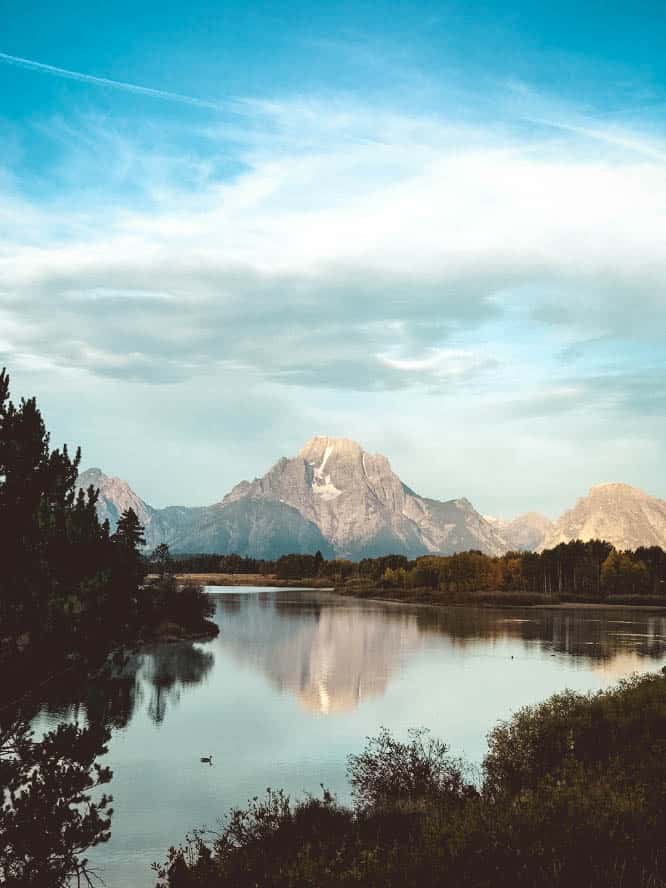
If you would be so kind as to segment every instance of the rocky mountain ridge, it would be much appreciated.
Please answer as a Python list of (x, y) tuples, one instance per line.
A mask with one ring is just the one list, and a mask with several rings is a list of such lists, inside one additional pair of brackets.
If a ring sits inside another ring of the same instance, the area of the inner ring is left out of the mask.
[(272, 559), (286, 552), (311, 553), (319, 549), (325, 557), (333, 557), (333, 549), (314, 524), (304, 519), (296, 510), (284, 503), (270, 503), (260, 504), (251, 499), (230, 504), (217, 503), (207, 507), (172, 506), (157, 510), (138, 497), (125, 481), (104, 474), (98, 469), (90, 469), (79, 476), (79, 485), (86, 488), (91, 482), (100, 492), (97, 509), (101, 520), (108, 518), (113, 530), (121, 513), (130, 506), (134, 509), (145, 529), (146, 548), (151, 549), (161, 543), (167, 543), (174, 553), (235, 553), (259, 558)]
[(666, 501), (650, 495), (636, 487), (616, 482), (592, 486), (586, 496), (578, 499), (574, 507), (564, 513), (553, 525), (538, 549), (552, 548), (560, 543), (579, 538), (584, 540), (597, 538), (609, 541), (618, 549), (633, 549), (643, 546), (659, 546), (666, 549)]
[(133, 507), (145, 527), (147, 548), (166, 541), (174, 552), (233, 553), (271, 559), (289, 552), (313, 552), (319, 549), (325, 557), (364, 558), (393, 553), (415, 557), (425, 554), (449, 554), (474, 548), (495, 556), (510, 550), (542, 550), (573, 539), (604, 538), (618, 548), (635, 548), (641, 545), (659, 545), (666, 549), (666, 503), (626, 484), (599, 484), (554, 523), (539, 513), (529, 512), (510, 521), (480, 515), (465, 497), (442, 501), (420, 496), (401, 481), (384, 455), (367, 453), (358, 443), (344, 438), (313, 436), (294, 458), (282, 458), (262, 477), (238, 483), (221, 501), (209, 506), (154, 508), (141, 499), (124, 480), (106, 475), (99, 469), (89, 469), (79, 477), (80, 486), (92, 485), (100, 490), (98, 509), (101, 520), (108, 518), (113, 528), (124, 508)]

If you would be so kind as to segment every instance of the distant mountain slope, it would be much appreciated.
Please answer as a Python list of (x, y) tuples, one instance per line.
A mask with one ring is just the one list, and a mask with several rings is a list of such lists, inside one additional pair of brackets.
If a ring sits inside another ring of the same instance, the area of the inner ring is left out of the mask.
[(429, 553), (445, 554), (472, 548), (498, 555), (507, 548), (502, 536), (463, 498), (443, 502), (418, 496), (397, 477), (384, 455), (367, 453), (355, 442), (342, 438), (314, 437), (292, 459), (282, 458), (263, 477), (239, 483), (219, 504), (198, 508), (176, 507), (156, 509), (144, 502), (125, 482), (93, 468), (82, 474), (78, 482), (83, 486), (91, 484), (100, 488), (99, 514), (114, 526), (122, 510), (132, 506), (145, 526), (148, 548), (166, 541), (174, 552), (234, 552), (269, 558), (288, 552), (322, 551), (327, 556), (335, 555), (357, 559), (397, 552), (412, 557)]
[(529, 512), (520, 515), (511, 520), (485, 516), (487, 521), (500, 533), (511, 551), (530, 551), (539, 549), (554, 525), (546, 516), (536, 512)]
[(233, 552), (243, 555), (271, 559), (287, 552), (309, 553), (320, 550), (325, 557), (333, 557), (333, 549), (315, 525), (305, 519), (294, 509), (283, 503), (257, 503), (249, 499), (241, 503), (190, 508), (173, 506), (157, 510), (140, 499), (125, 481), (105, 474), (96, 468), (83, 472), (78, 479), (79, 486), (86, 488), (91, 484), (101, 491), (97, 509), (101, 521), (108, 519), (114, 531), (121, 512), (132, 507), (145, 527), (146, 548), (151, 549), (165, 541), (174, 553), (220, 553)]
[(298, 511), (285, 503), (259, 501), (248, 497), (240, 501), (190, 511), (199, 513), (186, 527), (176, 528), (171, 537), (164, 537), (174, 552), (221, 553), (235, 553), (258, 558), (273, 559), (287, 553), (315, 553), (318, 549), (325, 558), (333, 558), (334, 550), (315, 524), (303, 518)]
[(100, 521), (108, 520), (114, 531), (118, 520), (123, 511), (132, 507), (144, 526), (148, 546), (153, 547), (162, 541), (162, 528), (154, 525), (155, 519), (158, 511), (146, 504), (132, 489), (127, 482), (119, 478), (107, 475), (98, 468), (89, 468), (78, 476), (78, 486), (86, 489), (91, 485), (99, 490), (99, 497), (97, 510)]
[(640, 546), (660, 546), (666, 550), (666, 501), (651, 496), (639, 489), (626, 484), (616, 483), (607, 483), (592, 487), (586, 496), (579, 499), (574, 507), (559, 518), (544, 539), (540, 548), (550, 548), (573, 539), (587, 540), (597, 538), (606, 540), (619, 549), (634, 549)]

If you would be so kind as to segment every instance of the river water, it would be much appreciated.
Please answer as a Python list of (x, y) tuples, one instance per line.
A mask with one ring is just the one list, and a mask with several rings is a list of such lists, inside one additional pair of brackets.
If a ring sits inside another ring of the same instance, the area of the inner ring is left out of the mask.
[[(50, 689), (35, 724), (42, 731), (65, 719), (102, 720), (113, 729), (108, 753), (101, 761), (113, 769), (114, 814), (111, 841), (88, 855), (109, 888), (147, 888), (155, 882), (149, 863), (164, 859), (169, 844), (177, 844), (192, 827), (215, 824), (228, 809), (273, 786), (297, 795), (326, 786), (346, 800), (345, 756), (363, 749), (365, 739), (384, 725), (403, 737), (409, 727), (426, 726), (474, 764), (482, 760), (489, 728), (519, 708), (567, 688), (584, 691), (603, 688), (632, 673), (659, 669), (666, 661), (666, 615), (634, 610), (433, 608), (353, 600), (322, 591), (249, 588), (224, 590), (213, 587), (220, 635), (210, 643), (159, 643), (134, 654), (113, 681), (81, 683), (74, 689)], [(210, 754), (212, 765), (199, 761)]]

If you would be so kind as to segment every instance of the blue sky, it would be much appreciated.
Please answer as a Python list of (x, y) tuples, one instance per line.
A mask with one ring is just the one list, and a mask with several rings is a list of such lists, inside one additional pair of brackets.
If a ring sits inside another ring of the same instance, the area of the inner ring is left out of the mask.
[(658, 3), (521, 4), (405, 3), (8, 3), (0, 1), (0, 356), (12, 371), (15, 393), (37, 393), (55, 439), (82, 443), (85, 462), (126, 478), (153, 504), (215, 502), (239, 479), (261, 474), (281, 455), (292, 455), (312, 434), (341, 434), (387, 454), (404, 481), (425, 494), (444, 498), (465, 495), (483, 512), (512, 515), (529, 508), (556, 514), (594, 483), (620, 479), (666, 498), (663, 468), (666, 455), (666, 250), (666, 14)]

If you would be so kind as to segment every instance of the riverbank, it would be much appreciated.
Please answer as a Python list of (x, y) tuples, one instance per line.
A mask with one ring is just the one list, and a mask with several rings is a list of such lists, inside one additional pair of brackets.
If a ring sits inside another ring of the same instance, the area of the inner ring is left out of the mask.
[[(281, 578), (274, 574), (248, 574), (214, 573), (182, 573), (175, 576), (176, 581), (183, 583), (193, 583), (205, 586), (242, 587), (248, 586), (288, 588), (333, 588), (333, 583), (330, 578), (310, 578), (288, 579)], [(151, 575), (146, 579), (152, 579)]]
[(580, 611), (613, 610), (661, 613), (666, 612), (666, 603), (648, 605), (642, 604), (629, 604), (603, 601), (593, 602), (565, 601), (554, 603), (508, 603), (492, 602), (480, 603), (476, 600), (461, 600), (453, 602), (448, 602), (410, 598), (387, 597), (379, 595), (367, 596), (358, 596), (336, 589), (335, 593), (346, 597), (384, 604), (400, 606), (405, 605), (416, 607), (440, 609), (447, 608), (461, 608), (478, 607), (484, 609), (508, 609), (525, 608), (537, 610), (566, 611), (575, 610)]
[(625, 596), (613, 595), (597, 600), (565, 598), (559, 599), (553, 596), (519, 590), (511, 591), (489, 591), (444, 593), (423, 587), (406, 590), (389, 589), (373, 583), (353, 581), (340, 585), (329, 577), (286, 579), (270, 574), (187, 573), (177, 575), (176, 579), (183, 583), (196, 583), (206, 586), (241, 587), (302, 588), (328, 589), (343, 596), (386, 603), (420, 605), (439, 607), (465, 606), (490, 607), (527, 607), (555, 609), (595, 609), (604, 608), (633, 609), (645, 611), (666, 611), (666, 599), (654, 596)]
[(518, 591), (439, 593), (429, 589), (392, 590), (373, 585), (359, 586), (355, 584), (335, 587), (336, 594), (365, 600), (378, 601), (384, 603), (417, 605), (432, 607), (468, 607), (505, 608), (524, 607), (555, 610), (584, 609), (628, 609), (646, 611), (666, 611), (666, 599), (655, 597), (653, 601), (644, 596), (610, 596), (599, 600), (559, 599), (537, 593)]

